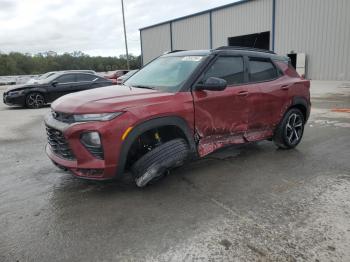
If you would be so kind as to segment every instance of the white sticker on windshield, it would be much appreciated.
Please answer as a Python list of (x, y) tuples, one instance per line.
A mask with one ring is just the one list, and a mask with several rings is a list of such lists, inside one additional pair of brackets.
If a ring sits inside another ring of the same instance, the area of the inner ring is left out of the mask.
[(202, 58), (202, 56), (186, 56), (182, 58), (182, 61), (193, 61), (197, 62), (201, 60)]

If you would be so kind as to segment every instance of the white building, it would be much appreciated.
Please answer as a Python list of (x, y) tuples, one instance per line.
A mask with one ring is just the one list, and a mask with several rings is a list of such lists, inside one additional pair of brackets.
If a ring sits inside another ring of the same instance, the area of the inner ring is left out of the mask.
[[(173, 50), (212, 49), (226, 45), (253, 46), (272, 50), (279, 54), (287, 54), (292, 52), (306, 54), (306, 60), (305, 73), (308, 78), (320, 80), (350, 80), (350, 0), (243, 0), (234, 3), (146, 27), (140, 29), (142, 58), (144, 64), (167, 51)], [(305, 64), (299, 60), (301, 67)]]

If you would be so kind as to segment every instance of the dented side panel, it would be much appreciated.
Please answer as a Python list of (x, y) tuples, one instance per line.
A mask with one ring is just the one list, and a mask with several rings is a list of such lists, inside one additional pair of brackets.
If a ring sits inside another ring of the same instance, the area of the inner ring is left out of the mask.
[(233, 134), (242, 133), (247, 130), (248, 114), (248, 109), (246, 105), (247, 101), (247, 97), (237, 95), (241, 92), (247, 91), (247, 86), (237, 86), (235, 87), (228, 87), (222, 91), (194, 91), (193, 96), (195, 108), (195, 122), (196, 130), (200, 137), (205, 137), (213, 135), (221, 135), (231, 133)]
[[(199, 154), (202, 156), (207, 154), (227, 144), (228, 143), (227, 139), (234, 141), (242, 141), (243, 135), (247, 129), (248, 121), (248, 117), (247, 96), (239, 96), (239, 92), (247, 92), (247, 88), (244, 84), (244, 86), (227, 87), (224, 91), (194, 91), (193, 96), (195, 108), (195, 124), (196, 132), (200, 139), (198, 147)], [(235, 137), (232, 139), (229, 137)]]
[[(259, 90), (260, 94), (258, 98), (254, 101), (256, 105), (250, 112), (249, 123), (249, 130), (258, 130), (275, 129), (284, 113), (285, 109), (289, 107), (291, 100), (289, 96), (289, 88), (291, 88), (294, 83), (289, 77), (283, 76), (277, 79), (272, 81), (255, 84)], [(286, 85), (286, 89), (282, 88)]]
[(217, 135), (209, 136), (204, 138), (199, 141), (198, 150), (199, 156), (203, 157), (204, 156), (209, 154), (220, 148), (233, 144), (241, 144), (246, 142), (242, 135), (226, 134), (228, 135)]
[[(195, 109), (195, 129), (199, 137), (198, 148), (198, 152), (200, 156), (204, 156), (222, 147), (234, 144), (238, 144), (262, 140), (272, 137), (275, 129), (285, 113), (292, 106), (293, 96), (301, 95), (309, 100), (309, 81), (301, 78), (285, 63), (281, 62), (274, 63), (282, 70), (284, 74), (275, 80), (238, 86), (232, 86), (223, 91), (194, 91), (193, 94)], [(240, 92), (247, 92), (247, 96), (240, 96)]]

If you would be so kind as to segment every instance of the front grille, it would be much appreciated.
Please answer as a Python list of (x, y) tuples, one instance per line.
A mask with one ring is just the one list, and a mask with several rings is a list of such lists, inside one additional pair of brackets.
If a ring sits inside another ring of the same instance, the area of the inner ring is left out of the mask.
[(61, 157), (67, 159), (72, 160), (76, 159), (69, 147), (69, 145), (61, 131), (54, 129), (50, 127), (46, 127), (47, 136), (48, 138), (48, 142), (51, 147), (53, 152), (57, 155)]

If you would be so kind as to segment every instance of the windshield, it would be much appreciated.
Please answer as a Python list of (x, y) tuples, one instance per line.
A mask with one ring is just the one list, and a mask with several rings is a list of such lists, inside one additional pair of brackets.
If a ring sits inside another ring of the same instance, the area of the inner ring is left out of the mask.
[(29, 79), (26, 83), (29, 84), (37, 83), (41, 83), (42, 81), (43, 80), (52, 75), (56, 73), (54, 72), (48, 72), (46, 73), (41, 75), (37, 77)]
[(55, 79), (59, 76), (60, 76), (60, 74), (56, 72), (52, 72), (49, 74), (47, 73), (46, 77), (41, 79), (38, 79), (36, 82), (36, 83), (41, 84), (45, 84), (49, 83)]
[(38, 76), (38, 80), (46, 79), (47, 78), (52, 75), (56, 73), (57, 72), (48, 72), (44, 74), (39, 77)]
[(192, 73), (202, 60), (204, 56), (181, 56), (177, 57), (173, 56), (164, 56), (166, 57), (161, 57), (153, 61), (138, 72), (129, 78), (123, 85), (144, 88), (150, 88), (158, 90), (165, 92), (177, 92), (181, 87), (184, 82)]

